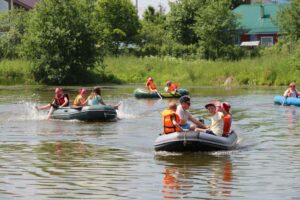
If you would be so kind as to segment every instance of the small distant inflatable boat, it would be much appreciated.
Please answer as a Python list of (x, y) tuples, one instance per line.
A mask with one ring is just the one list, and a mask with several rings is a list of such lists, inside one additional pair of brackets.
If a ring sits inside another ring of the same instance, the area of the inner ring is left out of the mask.
[(280, 105), (290, 106), (292, 105), (296, 106), (300, 106), (300, 98), (291, 97), (287, 97), (287, 98), (283, 96), (275, 96), (274, 99), (274, 103)]
[(69, 107), (56, 109), (51, 116), (52, 119), (70, 120), (77, 119), (75, 120), (90, 121), (108, 121), (113, 120), (117, 117), (117, 113), (115, 109), (111, 106), (107, 105), (96, 105), (94, 106), (86, 106), (75, 108), (77, 107)]
[[(134, 91), (134, 96), (137, 98), (160, 98), (158, 94), (154, 92), (152, 93), (150, 93), (143, 89), (142, 89), (139, 88)], [(189, 91), (185, 89), (179, 89), (177, 93), (173, 94), (168, 92), (162, 92), (158, 93), (160, 94), (162, 98), (180, 98), (181, 96), (188, 95), (189, 93)]]
[(159, 136), (156, 140), (154, 145), (155, 151), (181, 152), (184, 152), (191, 151), (189, 152), (207, 151), (230, 150), (235, 148), (237, 143), (237, 135), (233, 130), (228, 137), (217, 136), (205, 133), (199, 133), (191, 131), (186, 132), (176, 132)]

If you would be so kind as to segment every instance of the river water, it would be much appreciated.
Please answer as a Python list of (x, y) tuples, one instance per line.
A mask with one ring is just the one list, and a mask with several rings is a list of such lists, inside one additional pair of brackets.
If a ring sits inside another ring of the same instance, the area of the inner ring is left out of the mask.
[[(212, 100), (228, 101), (232, 104), (233, 122), (233, 129), (237, 132), (239, 137), (237, 150), (205, 153), (170, 153), (162, 152), (156, 153), (153, 148), (153, 144), (158, 134), (162, 132), (160, 114), (167, 105), (169, 100), (152, 100), (134, 99), (133, 90), (138, 86), (107, 86), (103, 87), (102, 95), (106, 103), (113, 104), (123, 101), (117, 116), (121, 119), (115, 122), (95, 122), (91, 123), (76, 121), (46, 120), (46, 112), (38, 112), (34, 110), (34, 106), (48, 103), (53, 96), (54, 87), (11, 86), (7, 87), (2, 86), (0, 90), (0, 199), (188, 199), (300, 199), (300, 126), (299, 122), (300, 114), (300, 108), (273, 105), (273, 96), (282, 93), (284, 88), (233, 88), (185, 87), (191, 91), (192, 98), (191, 113), (195, 116), (201, 116), (208, 119), (208, 115), (204, 107), (205, 103)], [(64, 87), (73, 100), (78, 87)]]

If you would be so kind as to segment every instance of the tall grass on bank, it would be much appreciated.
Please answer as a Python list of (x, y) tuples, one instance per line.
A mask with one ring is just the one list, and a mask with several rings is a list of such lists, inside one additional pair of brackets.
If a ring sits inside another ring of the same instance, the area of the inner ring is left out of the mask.
[(232, 80), (231, 85), (247, 85), (251, 86), (266, 85), (286, 85), (292, 81), (297, 81), (299, 78), (300, 72), (288, 62), (289, 60), (289, 56), (283, 55), (273, 55), (275, 54), (254, 58), (245, 59), (238, 61), (214, 61), (198, 60), (190, 61), (166, 57), (165, 58), (153, 57), (140, 58), (132, 57), (106, 57), (105, 62), (106, 67), (105, 71), (112, 74), (117, 78), (127, 83), (141, 83), (145, 82), (148, 76), (152, 76), (157, 84), (162, 85), (168, 80), (180, 83), (182, 85), (201, 85), (205, 86), (212, 85), (216, 86), (223, 85), (227, 78), (231, 77)]
[(28, 61), (22, 60), (1, 60), (0, 63), (0, 84), (3, 85), (22, 84), (35, 84), (35, 82), (32, 75), (30, 71), (30, 64)]

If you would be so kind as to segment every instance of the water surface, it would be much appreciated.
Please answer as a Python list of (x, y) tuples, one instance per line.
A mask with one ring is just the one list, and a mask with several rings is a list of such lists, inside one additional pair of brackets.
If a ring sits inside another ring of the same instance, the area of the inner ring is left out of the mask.
[[(160, 115), (162, 111), (168, 104), (168, 100), (151, 100), (135, 99), (132, 94), (136, 86), (119, 86), (103, 87), (103, 97), (106, 103), (114, 104), (122, 100), (122, 105), (118, 113), (120, 119), (116, 122), (95, 122), (91, 123), (76, 121), (46, 120), (47, 112), (38, 112), (33, 109), (35, 105), (49, 103), (53, 97), (54, 87), (11, 86), (0, 88), (0, 199), (170, 199), (300, 199), (299, 177), (300, 171), (300, 127), (299, 122), (300, 108), (274, 105), (272, 100), (274, 95), (281, 94), (284, 88), (271, 89), (267, 88), (235, 88), (227, 89), (223, 88), (187, 87), (191, 91), (192, 101), (191, 112), (196, 116), (209, 117), (204, 107), (205, 103), (212, 100), (227, 101), (231, 103), (234, 122), (233, 127), (239, 135), (239, 143), (237, 150), (206, 153), (155, 153), (153, 149), (153, 142), (162, 131)], [(78, 88), (74, 87), (64, 87), (74, 100)]]

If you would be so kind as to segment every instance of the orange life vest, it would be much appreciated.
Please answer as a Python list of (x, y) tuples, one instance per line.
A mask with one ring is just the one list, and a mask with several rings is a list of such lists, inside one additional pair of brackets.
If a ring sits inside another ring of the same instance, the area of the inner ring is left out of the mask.
[(168, 92), (172, 92), (176, 90), (178, 86), (176, 84), (172, 83), (168, 88)]
[(164, 133), (166, 134), (174, 132), (179, 132), (181, 130), (180, 128), (175, 126), (172, 121), (172, 118), (175, 117), (175, 120), (178, 124), (180, 121), (180, 119), (178, 115), (173, 110), (167, 109), (163, 111), (162, 116), (162, 121), (164, 129)]
[(227, 114), (229, 115), (225, 115), (223, 119), (224, 124), (223, 131), (223, 135), (227, 136), (230, 132), (232, 119), (231, 116), (232, 115)]
[[(154, 84), (153, 80), (150, 80), (146, 82), (146, 89), (149, 93), (150, 89), (153, 90), (156, 90), (157, 89), (155, 84)], [(150, 88), (149, 87), (150, 85)]]

